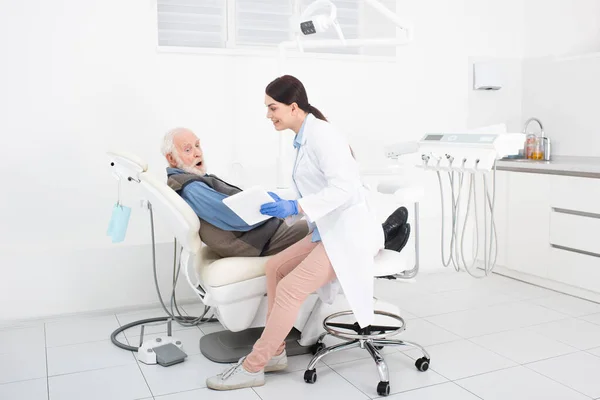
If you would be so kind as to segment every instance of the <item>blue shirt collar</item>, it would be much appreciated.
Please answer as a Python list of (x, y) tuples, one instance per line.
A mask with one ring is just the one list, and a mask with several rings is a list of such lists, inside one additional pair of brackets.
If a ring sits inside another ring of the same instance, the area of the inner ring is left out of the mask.
[(294, 141), (293, 145), (295, 149), (297, 149), (301, 146), (303, 137), (303, 133), (306, 122), (308, 118), (308, 115), (307, 115), (303, 122), (303, 123), (299, 131), (294, 140)]
[(171, 167), (167, 167), (166, 169), (167, 173), (167, 177), (168, 176), (175, 174), (179, 174), (184, 173), (186, 172), (178, 168)]

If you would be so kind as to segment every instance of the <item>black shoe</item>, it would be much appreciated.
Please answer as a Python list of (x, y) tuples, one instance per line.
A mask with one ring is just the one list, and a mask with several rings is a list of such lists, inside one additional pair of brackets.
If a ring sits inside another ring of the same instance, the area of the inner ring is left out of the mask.
[(399, 252), (403, 249), (408, 241), (410, 234), (410, 224), (408, 223), (400, 227), (395, 236), (391, 237), (390, 239), (385, 241), (385, 249), (392, 250)]
[(406, 224), (408, 217), (408, 210), (404, 207), (399, 207), (390, 215), (382, 225), (386, 242), (391, 238), (395, 237), (397, 232), (399, 228)]

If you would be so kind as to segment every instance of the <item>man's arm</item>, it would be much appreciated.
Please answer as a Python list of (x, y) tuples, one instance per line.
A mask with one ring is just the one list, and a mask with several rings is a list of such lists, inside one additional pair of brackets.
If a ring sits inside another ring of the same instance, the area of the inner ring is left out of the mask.
[(223, 230), (230, 231), (240, 231), (245, 232), (262, 225), (264, 221), (254, 225), (249, 225), (221, 201), (229, 196), (218, 192), (211, 188), (203, 182), (195, 181), (187, 185), (183, 190), (181, 196), (192, 208), (197, 215), (202, 219), (215, 226)]

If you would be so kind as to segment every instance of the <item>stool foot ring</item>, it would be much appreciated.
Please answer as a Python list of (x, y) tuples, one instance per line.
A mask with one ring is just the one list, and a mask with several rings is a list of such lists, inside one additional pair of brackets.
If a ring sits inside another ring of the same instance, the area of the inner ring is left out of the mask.
[[(323, 322), (323, 327), (327, 333), (335, 337), (347, 340), (383, 340), (396, 335), (405, 330), (406, 326), (404, 319), (397, 315), (388, 312), (375, 310), (374, 314), (390, 318), (399, 322), (399, 326), (376, 325), (372, 325), (362, 328), (356, 323), (351, 324), (336, 322), (331, 321), (340, 317), (352, 315), (353, 311), (342, 311), (328, 316)], [(353, 332), (345, 332), (340, 329)]]

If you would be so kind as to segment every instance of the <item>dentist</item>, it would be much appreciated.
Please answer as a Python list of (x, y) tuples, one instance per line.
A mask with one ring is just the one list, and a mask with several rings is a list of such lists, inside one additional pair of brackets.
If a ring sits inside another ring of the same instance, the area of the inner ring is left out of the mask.
[(366, 191), (361, 182), (358, 165), (344, 136), (330, 124), (318, 109), (310, 105), (303, 84), (293, 76), (286, 75), (276, 79), (267, 86), (265, 100), (267, 115), (277, 131), (292, 130), (296, 133), (294, 144), (297, 152), (292, 176), (298, 200), (281, 199), (271, 192), (274, 202), (263, 204), (260, 213), (287, 220), (288, 225), (305, 216), (313, 230), (307, 237), (272, 257), (266, 265), (268, 307), (267, 322), (261, 338), (254, 344), (252, 352), (223, 373), (207, 379), (207, 387), (218, 390), (226, 390), (265, 385), (264, 373), (283, 369), (288, 365), (284, 340), (292, 328), (302, 304), (308, 296), (316, 291), (324, 302), (331, 303), (341, 287), (360, 326), (369, 326), (374, 319), (373, 300), (373, 269), (374, 257), (384, 246), (384, 232), (389, 235), (391, 225), (396, 229), (406, 221), (406, 215), (402, 216), (404, 222), (398, 223), (397, 211), (405, 212), (405, 208), (397, 210), (382, 227), (367, 204)]

